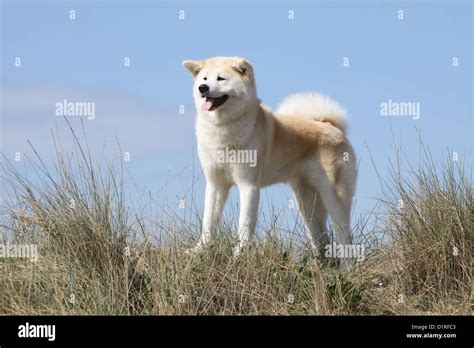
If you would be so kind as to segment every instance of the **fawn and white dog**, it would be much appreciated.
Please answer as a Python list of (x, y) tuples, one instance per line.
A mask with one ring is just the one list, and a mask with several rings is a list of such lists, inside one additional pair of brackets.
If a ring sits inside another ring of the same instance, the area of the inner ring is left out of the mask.
[(205, 60), (194, 61), (188, 60), (183, 62), (184, 67), (192, 74), (194, 80), (193, 93), (197, 111), (196, 128), (199, 156), (206, 179), (205, 202), (202, 233), (197, 245), (189, 251), (200, 251), (211, 241), (211, 231), (218, 225), (231, 185), (237, 185), (240, 195), (240, 211), (238, 231), (239, 242), (233, 251), (236, 255), (240, 253), (249, 240), (256, 225), (260, 191), (262, 187), (278, 183), (289, 183), (294, 191), (298, 206), (315, 249), (328, 243), (327, 218), (331, 217), (336, 236), (340, 244), (352, 243), (350, 228), (350, 215), (357, 174), (355, 153), (346, 136), (345, 110), (329, 98), (317, 93), (294, 94), (286, 98), (274, 113), (267, 107), (263, 106), (257, 96), (256, 85), (253, 67), (247, 60), (239, 57), (215, 57)]

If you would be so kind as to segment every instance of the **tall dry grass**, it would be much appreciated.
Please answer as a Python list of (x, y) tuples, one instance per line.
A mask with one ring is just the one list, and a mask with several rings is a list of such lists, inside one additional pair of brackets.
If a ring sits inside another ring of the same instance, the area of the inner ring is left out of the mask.
[[(6, 204), (2, 209), (2, 235), (12, 244), (35, 244), (39, 246), (40, 257), (37, 263), (17, 258), (0, 258), (0, 314), (125, 314), (138, 315), (169, 314), (290, 315), (387, 314), (470, 314), (471, 272), (473, 228), (473, 193), (471, 176), (467, 169), (449, 160), (437, 168), (428, 155), (422, 168), (408, 176), (399, 175), (400, 171), (394, 170), (392, 181), (386, 188), (387, 195), (381, 199), (386, 208), (384, 218), (380, 223), (388, 238), (367, 246), (369, 251), (365, 261), (356, 264), (348, 270), (342, 271), (326, 260), (313, 260), (308, 252), (291, 238), (273, 238), (269, 235), (257, 241), (239, 258), (232, 257), (233, 236), (227, 227), (223, 229), (212, 246), (202, 254), (190, 256), (183, 253), (200, 231), (197, 225), (190, 231), (171, 221), (150, 221), (126, 206), (123, 179), (123, 166), (96, 164), (71, 129), (75, 147), (69, 153), (56, 146), (56, 162), (54, 168), (45, 165), (39, 156), (27, 164), (35, 180), (30, 179), (4, 157), (2, 177), (7, 186)], [(363, 226), (364, 241), (378, 240), (371, 237), (372, 231)], [(154, 226), (160, 225), (160, 233), (156, 235)]]

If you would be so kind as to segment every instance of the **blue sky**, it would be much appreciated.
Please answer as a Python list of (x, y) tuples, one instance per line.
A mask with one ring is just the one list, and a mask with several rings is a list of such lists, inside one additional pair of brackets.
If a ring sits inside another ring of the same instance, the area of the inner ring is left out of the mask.
[[(360, 161), (355, 219), (371, 210), (380, 191), (370, 154), (381, 176), (386, 176), (389, 161), (394, 159), (393, 147), (402, 145), (410, 162), (416, 164), (419, 158), (418, 131), (436, 160), (449, 150), (459, 152), (460, 160), (472, 162), (473, 125), (472, 120), (473, 81), (472, 58), (472, 1), (415, 1), (405, 2), (383, 1), (291, 1), (230, 1), (223, 4), (215, 1), (171, 2), (131, 1), (2, 1), (1, 18), (2, 39), (1, 68), (2, 103), (1, 108), (1, 150), (10, 159), (16, 152), (30, 153), (26, 140), (30, 140), (45, 158), (50, 158), (52, 151), (51, 129), (57, 126), (67, 147), (68, 142), (63, 120), (55, 115), (55, 104), (63, 100), (95, 102), (97, 118), (84, 121), (90, 147), (94, 154), (101, 155), (104, 142), (112, 149), (117, 135), (123, 150), (131, 153), (130, 172), (140, 187), (173, 206), (182, 198), (189, 199), (193, 162), (195, 173), (200, 171), (195, 149), (194, 113), (191, 78), (181, 65), (183, 59), (198, 59), (218, 55), (238, 55), (248, 58), (255, 67), (259, 97), (274, 109), (285, 95), (301, 91), (320, 91), (336, 99), (349, 111), (350, 137)], [(262, 208), (274, 204), (284, 215), (293, 216), (295, 212), (286, 208), (292, 192), (282, 186), (266, 189), (262, 197)], [(380, 115), (380, 104), (387, 101), (420, 103), (420, 118)], [(193, 190), (198, 210), (202, 208), (204, 182), (201, 175)], [(234, 191), (227, 211), (235, 207), (238, 195)], [(131, 67), (123, 67), (124, 57), (131, 57)], [(15, 57), (21, 57), (21, 67), (15, 67)], [(178, 19), (180, 9), (185, 11), (185, 20)], [(76, 19), (69, 20), (70, 10), (75, 10)], [(77, 128), (80, 124), (77, 117), (70, 120)], [(185, 105), (185, 114), (179, 114), (180, 104)], [(287, 18), (290, 10), (294, 11), (294, 20)], [(349, 58), (349, 66), (343, 66), (344, 57)], [(452, 66), (455, 56), (459, 66)], [(166, 184), (166, 193), (160, 190)]]

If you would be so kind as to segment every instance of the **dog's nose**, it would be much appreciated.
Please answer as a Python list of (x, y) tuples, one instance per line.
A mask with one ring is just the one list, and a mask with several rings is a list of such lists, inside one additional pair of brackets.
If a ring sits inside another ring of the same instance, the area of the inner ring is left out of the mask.
[(201, 84), (198, 88), (199, 92), (201, 93), (205, 93), (209, 92), (209, 86), (206, 84)]

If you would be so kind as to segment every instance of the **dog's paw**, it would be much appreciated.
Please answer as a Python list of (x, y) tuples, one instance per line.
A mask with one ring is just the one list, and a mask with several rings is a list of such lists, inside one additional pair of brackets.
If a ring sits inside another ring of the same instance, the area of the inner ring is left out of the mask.
[(202, 252), (203, 252), (204, 248), (205, 247), (199, 244), (191, 248), (185, 250), (185, 254), (189, 255), (193, 255), (198, 254)]
[(238, 257), (242, 254), (243, 250), (243, 247), (239, 245), (238, 245), (234, 247), (233, 251), (233, 255), (234, 257)]

